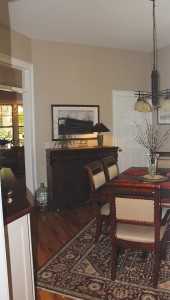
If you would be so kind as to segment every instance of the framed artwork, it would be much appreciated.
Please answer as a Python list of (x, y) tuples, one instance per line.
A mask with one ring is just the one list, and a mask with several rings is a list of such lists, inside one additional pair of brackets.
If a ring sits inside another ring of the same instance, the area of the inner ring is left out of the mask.
[(170, 124), (170, 112), (168, 112), (162, 111), (159, 107), (157, 110), (157, 123), (161, 125), (162, 123), (162, 125), (166, 125)]
[(97, 133), (90, 133), (91, 128), (97, 123), (99, 122), (99, 105), (88, 105), (90, 106), (84, 105), (51, 105), (52, 113), (52, 139), (53, 141), (61, 139), (62, 134), (63, 135), (70, 135), (71, 140), (72, 139), (94, 139), (97, 137)]

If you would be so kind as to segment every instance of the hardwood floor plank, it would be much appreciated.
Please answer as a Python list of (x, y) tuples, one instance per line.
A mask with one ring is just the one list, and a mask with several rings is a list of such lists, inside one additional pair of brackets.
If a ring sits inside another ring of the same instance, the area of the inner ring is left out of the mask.
[(68, 297), (64, 297), (60, 295), (55, 295), (57, 294), (47, 292), (47, 291), (39, 290), (38, 293), (37, 297), (38, 296), (37, 300), (73, 300), (72, 298)]
[[(34, 270), (35, 272), (42, 266), (60, 249), (80, 231), (87, 224), (94, 218), (94, 214), (93, 209), (91, 203), (70, 209), (66, 209), (54, 212), (38, 212), (33, 210), (31, 214), (31, 226), (32, 238), (33, 256)], [(73, 300), (69, 297), (65, 297), (40, 289), (36, 289), (36, 300)]]

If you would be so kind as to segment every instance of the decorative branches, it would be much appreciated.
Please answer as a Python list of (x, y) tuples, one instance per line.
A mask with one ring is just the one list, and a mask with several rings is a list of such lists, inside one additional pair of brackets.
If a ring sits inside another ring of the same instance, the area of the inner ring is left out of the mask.
[(138, 129), (138, 133), (135, 137), (136, 142), (137, 142), (147, 149), (148, 149), (150, 153), (156, 152), (160, 147), (166, 143), (170, 134), (170, 128), (162, 135), (159, 128), (155, 128), (153, 124), (152, 126), (149, 122), (150, 121), (146, 119), (146, 130), (143, 129), (142, 126), (135, 121), (134, 122)]

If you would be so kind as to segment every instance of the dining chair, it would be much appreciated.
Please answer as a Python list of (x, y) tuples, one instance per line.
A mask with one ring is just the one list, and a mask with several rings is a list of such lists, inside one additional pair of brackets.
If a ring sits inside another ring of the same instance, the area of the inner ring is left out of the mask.
[(117, 253), (117, 247), (134, 249), (135, 250), (140, 249), (144, 252), (150, 251), (154, 251), (153, 281), (153, 287), (157, 288), (160, 262), (160, 253), (162, 253), (161, 259), (165, 259), (166, 255), (166, 237), (169, 214), (166, 214), (161, 222), (161, 212), (160, 185), (151, 183), (147, 184), (141, 182), (137, 183), (131, 182), (126, 183), (116, 179), (113, 184), (108, 185), (108, 193), (110, 205), (110, 227), (112, 246), (112, 254), (111, 277), (112, 281), (116, 279)]
[[(159, 155), (159, 157), (157, 161), (157, 168), (160, 169), (164, 169), (168, 171), (164, 174), (169, 176), (170, 174), (170, 152), (157, 152)], [(165, 191), (167, 189), (166, 197), (162, 197), (161, 202), (162, 203), (164, 204), (164, 209), (162, 213), (165, 214), (170, 212), (170, 197), (169, 193), (170, 187), (170, 182), (164, 182), (161, 184)], [(168, 238), (168, 243), (170, 240), (170, 223), (169, 221), (168, 233), (169, 231)]]
[(154, 153), (159, 154), (159, 156), (157, 162), (157, 168), (160, 169), (158, 168), (163, 168), (170, 169), (170, 152), (156, 152)]
[[(165, 187), (164, 184), (168, 184), (167, 183), (163, 183), (162, 187), (163, 186), (164, 186), (164, 190), (167, 189), (168, 193), (168, 196), (164, 197), (165, 196), (161, 197), (161, 203), (163, 207), (162, 210), (162, 218), (166, 218), (166, 216), (170, 214), (170, 197), (169, 192), (170, 188), (170, 184), (169, 183), (168, 190), (166, 185)], [(170, 241), (170, 218), (169, 221), (167, 231), (168, 232), (167, 235), (167, 243), (169, 243)]]
[(101, 159), (102, 165), (103, 163), (103, 167), (105, 174), (106, 180), (107, 182), (116, 177), (119, 175), (119, 171), (118, 166), (117, 164), (114, 156), (108, 156), (108, 157)]
[(94, 210), (96, 219), (96, 228), (95, 243), (97, 243), (99, 238), (102, 231), (102, 227), (105, 222), (105, 224), (106, 229), (109, 225), (110, 208), (109, 206), (108, 199), (108, 195), (106, 185), (106, 180), (104, 170), (101, 161), (96, 161), (84, 166), (87, 172), (88, 176), (89, 185), (90, 193), (90, 198), (93, 205)]

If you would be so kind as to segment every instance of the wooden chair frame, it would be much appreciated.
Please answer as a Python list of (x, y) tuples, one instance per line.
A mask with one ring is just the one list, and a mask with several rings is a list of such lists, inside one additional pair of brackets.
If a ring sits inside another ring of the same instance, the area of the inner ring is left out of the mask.
[(110, 214), (102, 214), (102, 206), (103, 208), (105, 204), (108, 204), (108, 209), (109, 211), (108, 196), (106, 184), (106, 178), (104, 181), (100, 186), (96, 188), (94, 180), (94, 175), (101, 173), (102, 173), (105, 179), (105, 175), (103, 167), (101, 161), (96, 161), (90, 164), (89, 164), (84, 167), (86, 169), (88, 176), (89, 180), (90, 194), (90, 198), (93, 205), (94, 210), (96, 218), (96, 229), (95, 242), (96, 244), (98, 240), (102, 231), (102, 226), (105, 220), (106, 226), (107, 227), (108, 227), (110, 219)]
[[(112, 260), (111, 275), (112, 281), (116, 279), (117, 252), (117, 247), (126, 248), (136, 249), (140, 249), (144, 251), (154, 251), (154, 268), (153, 272), (154, 276), (153, 281), (153, 287), (156, 288), (157, 286), (160, 262), (160, 258), (161, 246), (163, 249), (164, 258), (165, 260), (166, 237), (166, 233), (160, 242), (161, 214), (160, 184), (153, 184), (139, 183), (134, 186), (133, 182), (126, 184), (119, 181), (115, 180), (114, 184), (108, 186), (108, 194), (110, 205), (110, 224), (112, 247)], [(122, 197), (134, 199), (138, 199), (139, 198), (154, 201), (154, 222), (142, 224), (140, 222), (136, 221), (117, 220), (116, 213), (116, 197)], [(154, 230), (154, 242), (145, 243), (130, 241), (123, 239), (118, 239), (116, 235), (118, 223), (140, 225), (153, 226)], [(167, 219), (163, 221), (167, 224), (168, 220)]]

